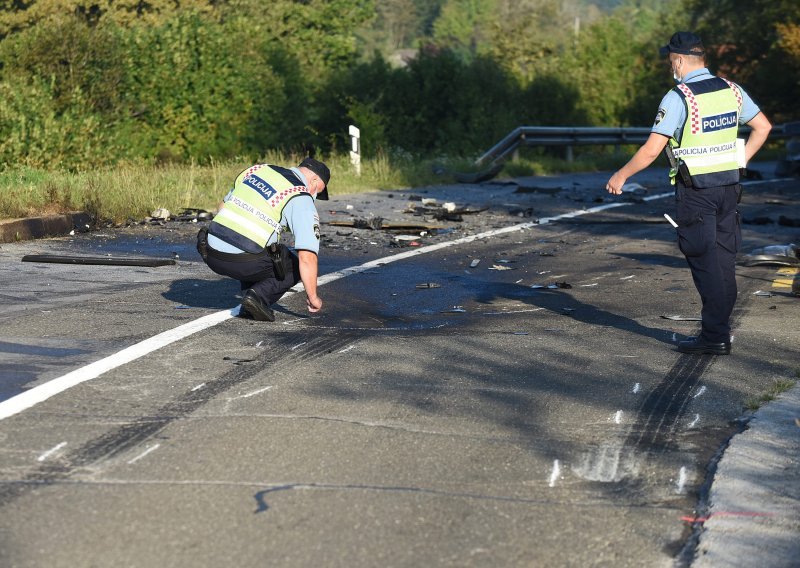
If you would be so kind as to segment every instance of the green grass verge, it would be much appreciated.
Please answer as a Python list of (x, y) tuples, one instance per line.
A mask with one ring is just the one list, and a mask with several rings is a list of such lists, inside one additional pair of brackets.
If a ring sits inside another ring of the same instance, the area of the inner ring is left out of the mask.
[[(759, 396), (748, 399), (745, 404), (747, 409), (754, 411), (761, 407), (762, 405), (775, 399), (778, 395), (791, 389), (796, 384), (796, 380), (792, 379), (775, 379), (767, 391)], [(800, 369), (795, 374), (800, 378)]]

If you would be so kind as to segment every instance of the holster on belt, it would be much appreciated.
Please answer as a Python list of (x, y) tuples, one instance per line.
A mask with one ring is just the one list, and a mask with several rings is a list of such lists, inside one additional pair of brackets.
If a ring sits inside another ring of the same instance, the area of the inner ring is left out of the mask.
[(267, 251), (273, 262), (274, 272), (276, 279), (281, 280), (285, 279), (286, 273), (284, 263), (283, 245), (277, 243), (273, 243), (267, 247)]
[(208, 258), (208, 249), (207, 240), (208, 230), (205, 226), (199, 230), (197, 237), (197, 243), (196, 247), (198, 252), (204, 261)]
[(691, 188), (693, 187), (692, 179), (687, 166), (683, 161), (675, 158), (673, 151), (669, 144), (663, 148), (672, 170), (677, 178), (684, 187)]

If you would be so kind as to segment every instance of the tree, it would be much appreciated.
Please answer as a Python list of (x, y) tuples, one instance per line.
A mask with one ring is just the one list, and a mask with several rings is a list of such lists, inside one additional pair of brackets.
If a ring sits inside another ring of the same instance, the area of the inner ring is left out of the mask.
[(775, 122), (800, 118), (800, 85), (797, 78), (800, 74), (800, 60), (793, 48), (796, 28), (800, 23), (800, 4), (795, 0), (752, 0), (748, 2), (740, 2), (733, 0), (686, 0), (686, 9), (692, 14), (694, 30), (703, 38), (709, 64), (721, 74), (742, 84), (755, 100)]

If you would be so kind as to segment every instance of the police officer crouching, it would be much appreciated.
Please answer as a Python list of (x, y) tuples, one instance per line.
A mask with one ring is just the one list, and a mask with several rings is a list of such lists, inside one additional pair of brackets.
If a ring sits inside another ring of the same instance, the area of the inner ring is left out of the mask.
[[(678, 350), (685, 353), (725, 355), (730, 353), (730, 317), (736, 300), (735, 259), (740, 246), (741, 236), (737, 204), (741, 196), (739, 169), (756, 154), (769, 135), (771, 124), (743, 89), (734, 83), (712, 75), (705, 66), (705, 50), (699, 37), (689, 32), (677, 32), (660, 51), (662, 57), (667, 57), (677, 86), (667, 93), (662, 100), (649, 138), (628, 163), (609, 179), (605, 189), (612, 194), (620, 194), (627, 178), (649, 166), (664, 149), (671, 164), (670, 178), (676, 189), (676, 217), (679, 248), (686, 258), (702, 302), (702, 328), (699, 336), (679, 342)], [(744, 148), (744, 164), (737, 157), (737, 134), (739, 124), (747, 124), (753, 129)]]
[[(320, 238), (319, 217), (315, 207), (315, 199), (328, 200), (327, 186), (330, 180), (330, 169), (323, 163), (308, 156), (297, 167), (287, 168), (266, 164), (255, 165), (240, 173), (217, 214), (207, 229), (202, 229), (198, 234), (197, 248), (206, 264), (216, 273), (239, 280), (244, 293), (239, 315), (259, 321), (275, 321), (275, 315), (271, 307), (291, 288), (302, 280), (307, 298), (307, 310), (313, 313), (322, 310), (322, 301), (317, 292), (318, 258)], [(293, 234), (296, 254), (280, 242), (281, 235), (286, 229)]]

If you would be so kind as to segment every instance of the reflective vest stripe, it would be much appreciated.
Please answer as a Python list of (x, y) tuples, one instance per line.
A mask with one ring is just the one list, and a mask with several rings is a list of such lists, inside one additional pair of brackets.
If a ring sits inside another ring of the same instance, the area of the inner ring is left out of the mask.
[(230, 208), (222, 208), (214, 218), (214, 220), (221, 223), (226, 220), (231, 221), (242, 228), (246, 230), (248, 234), (244, 235), (257, 242), (262, 240), (266, 242), (274, 231), (264, 230), (262, 227), (243, 216), (237, 213)]
[(731, 158), (735, 156), (735, 149), (732, 157), (729, 152), (721, 154), (702, 156), (693, 156), (689, 155), (681, 157), (687, 165), (691, 171), (700, 167), (721, 165), (730, 163)]
[(732, 82), (722, 77), (723, 82), (724, 80), (733, 91), (738, 103), (738, 113), (741, 114), (743, 103), (743, 98), (740, 90), (738, 86)]
[(685, 96), (687, 106), (688, 120), (690, 124), (690, 129), (692, 134), (697, 134), (700, 130), (700, 115), (698, 102), (693, 92), (684, 83), (680, 83), (677, 87), (682, 91)]

